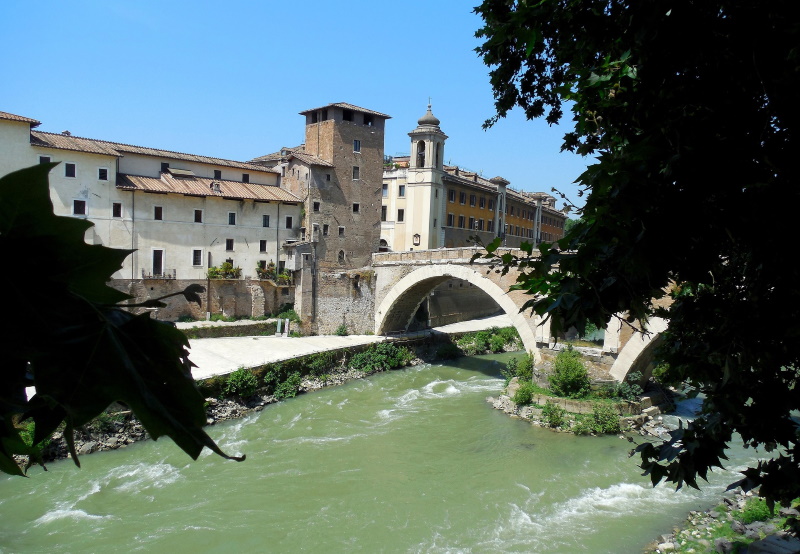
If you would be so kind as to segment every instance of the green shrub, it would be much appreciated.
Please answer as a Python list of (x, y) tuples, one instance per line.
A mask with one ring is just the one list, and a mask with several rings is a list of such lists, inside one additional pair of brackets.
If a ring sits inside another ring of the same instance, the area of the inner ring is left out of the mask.
[(548, 401), (542, 409), (542, 420), (548, 427), (555, 428), (563, 427), (567, 423), (566, 414), (567, 414), (566, 410), (557, 404), (550, 401)]
[(372, 345), (364, 351), (360, 352), (353, 356), (350, 362), (350, 367), (368, 373), (372, 373), (402, 367), (406, 365), (412, 361), (414, 357), (413, 353), (405, 347), (398, 347), (391, 343), (387, 342), (381, 342), (376, 345)]
[(531, 353), (526, 353), (520, 358), (512, 358), (507, 362), (505, 370), (500, 371), (506, 380), (506, 386), (512, 378), (517, 377), (520, 382), (528, 382), (532, 381), (533, 373), (534, 359)]
[(504, 337), (498, 334), (495, 334), (490, 337), (489, 342), (489, 350), (494, 353), (502, 352), (506, 344), (506, 341)]
[(671, 368), (668, 363), (660, 363), (653, 369), (652, 374), (653, 379), (664, 386), (675, 386), (680, 384), (682, 380)]
[(580, 353), (570, 347), (559, 352), (553, 364), (553, 371), (549, 377), (550, 387), (553, 392), (556, 396), (572, 398), (584, 398), (590, 393), (590, 383), (588, 373), (582, 362)]
[(643, 392), (643, 388), (637, 383), (642, 377), (641, 372), (635, 372), (628, 375), (627, 380), (618, 384), (615, 388), (615, 397), (630, 401), (635, 401)]
[(254, 374), (248, 369), (244, 368), (240, 368), (229, 375), (222, 392), (227, 396), (238, 396), (242, 398), (247, 398), (254, 395), (258, 387), (258, 380)]
[(26, 445), (40, 451), (50, 443), (50, 439), (46, 438), (39, 443), (35, 445), (33, 443), (35, 432), (35, 423), (32, 419), (28, 419), (19, 430), (19, 435)]
[(283, 382), (279, 383), (275, 390), (274, 395), (276, 399), (282, 399), (295, 397), (299, 389), (302, 379), (298, 372), (292, 372)]
[(305, 361), (307, 370), (310, 375), (319, 376), (328, 372), (338, 363), (338, 356), (333, 352), (327, 351), (311, 355)]
[(523, 382), (520, 386), (514, 395), (512, 399), (515, 404), (520, 405), (528, 405), (532, 403), (533, 395), (536, 391), (532, 382)]
[(348, 331), (347, 325), (343, 323), (335, 330), (335, 335), (338, 336), (348, 336), (349, 332)]
[(615, 434), (621, 432), (620, 419), (613, 405), (601, 403), (594, 403), (591, 414), (584, 414), (576, 417), (572, 430), (576, 434)]
[(279, 319), (288, 319), (293, 322), (298, 323), (302, 322), (297, 313), (292, 309), (287, 309), (289, 310), (283, 311), (276, 316)]
[(180, 316), (177, 321), (183, 323), (190, 323), (196, 321), (194, 317), (190, 315), (183, 315), (185, 316)]
[(436, 358), (441, 360), (450, 359), (454, 359), (459, 357), (463, 355), (462, 351), (458, 347), (457, 345), (450, 343), (441, 345), (436, 352)]
[(505, 327), (507, 328), (502, 328), (497, 331), (497, 334), (502, 337), (507, 345), (521, 347), (521, 339), (515, 327)]
[(762, 498), (753, 497), (753, 498), (748, 499), (738, 518), (743, 524), (749, 524), (758, 521), (764, 521), (771, 518), (772, 514), (766, 504), (765, 500)]

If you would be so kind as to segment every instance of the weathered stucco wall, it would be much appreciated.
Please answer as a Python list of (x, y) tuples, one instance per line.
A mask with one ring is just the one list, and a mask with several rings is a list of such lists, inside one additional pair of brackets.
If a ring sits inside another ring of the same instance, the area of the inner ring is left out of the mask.
[[(251, 317), (262, 316), (276, 312), (283, 304), (294, 302), (294, 287), (276, 287), (267, 281), (251, 280), (181, 280), (150, 279), (144, 280), (128, 280), (118, 279), (108, 282), (111, 286), (133, 296), (132, 303), (138, 303), (181, 291), (191, 284), (197, 284), (205, 288), (210, 282), (210, 290), (200, 294), (202, 304), (190, 303), (181, 295), (165, 300), (166, 308), (151, 309), (157, 319), (168, 321), (174, 321), (187, 316), (200, 320), (205, 319), (209, 298), (211, 314), (222, 314), (226, 316)], [(143, 308), (134, 308), (136, 312), (148, 311)]]

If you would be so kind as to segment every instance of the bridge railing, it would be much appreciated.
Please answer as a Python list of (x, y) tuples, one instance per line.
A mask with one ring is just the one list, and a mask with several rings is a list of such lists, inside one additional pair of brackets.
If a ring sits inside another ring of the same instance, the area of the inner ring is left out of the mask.
[[(425, 250), (386, 252), (373, 253), (372, 257), (373, 265), (397, 263), (431, 263), (453, 261), (457, 260), (462, 263), (471, 259), (473, 255), (485, 251), (480, 247), (463, 247), (459, 248), (445, 248)], [(525, 255), (523, 251), (515, 248), (500, 248), (495, 251), (499, 255), (509, 253), (521, 256)], [(488, 264), (488, 260), (475, 261)]]

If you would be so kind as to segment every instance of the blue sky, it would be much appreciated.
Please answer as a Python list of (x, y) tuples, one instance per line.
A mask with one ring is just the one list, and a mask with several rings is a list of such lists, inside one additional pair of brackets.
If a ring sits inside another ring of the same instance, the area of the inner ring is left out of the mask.
[(548, 192), (555, 186), (581, 206), (574, 181), (591, 161), (559, 150), (566, 127), (550, 127), (543, 121), (527, 121), (517, 112), (485, 132), (480, 125), (494, 113), (487, 68), (472, 50), (479, 44), (474, 34), (482, 22), (471, 10), (477, 0), (383, 2), (267, 1), (71, 0), (5, 0), (0, 3), (0, 20), (4, 22), (0, 45), (0, 110), (41, 120), (40, 130), (55, 132), (69, 130), (74, 135), (240, 160), (245, 160), (303, 142), (303, 119), (297, 112), (334, 102), (348, 102), (391, 115), (386, 128), (385, 153), (394, 154), (410, 151), (408, 133), (425, 112), (429, 96), (447, 139), (444, 161), (483, 173), (484, 177), (503, 176), (517, 189)]

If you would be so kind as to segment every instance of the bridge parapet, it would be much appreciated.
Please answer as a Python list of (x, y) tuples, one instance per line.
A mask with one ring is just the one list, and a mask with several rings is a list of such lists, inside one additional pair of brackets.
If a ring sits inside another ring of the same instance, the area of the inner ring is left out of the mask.
[[(485, 251), (480, 247), (465, 247), (461, 248), (448, 248), (394, 252), (383, 252), (372, 254), (372, 265), (376, 267), (395, 265), (419, 265), (449, 263), (469, 264), (475, 254)], [(496, 251), (498, 255), (510, 253), (520, 256), (526, 255), (521, 249), (503, 248)], [(474, 264), (489, 265), (491, 260), (481, 259), (476, 259)]]

